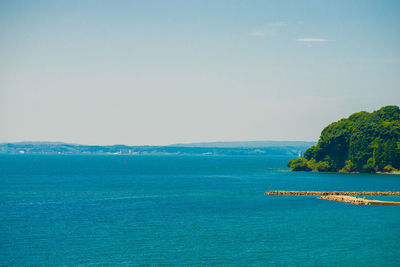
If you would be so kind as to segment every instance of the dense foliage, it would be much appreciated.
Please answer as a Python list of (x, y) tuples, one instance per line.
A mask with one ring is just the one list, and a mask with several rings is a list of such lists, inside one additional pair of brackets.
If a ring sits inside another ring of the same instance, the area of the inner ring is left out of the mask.
[(349, 118), (332, 123), (323, 130), (317, 145), (310, 147), (304, 154), (304, 158), (295, 159), (288, 162), (288, 166), (295, 170), (309, 171), (307, 170), (324, 171), (359, 172), (392, 172), (400, 169), (400, 110), (398, 106), (387, 106), (371, 113), (364, 111), (352, 114)]

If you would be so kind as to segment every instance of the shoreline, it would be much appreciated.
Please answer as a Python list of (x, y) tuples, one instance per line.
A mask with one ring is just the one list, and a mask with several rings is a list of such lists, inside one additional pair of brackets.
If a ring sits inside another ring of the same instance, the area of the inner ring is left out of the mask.
[(386, 172), (379, 172), (381, 171), (371, 173), (363, 172), (347, 172), (339, 171), (333, 172), (335, 171), (330, 172), (326, 171), (327, 172), (322, 172), (315, 169), (308, 171), (300, 170), (302, 171), (297, 171), (290, 169), (289, 170), (289, 171), (294, 172), (301, 172), (318, 173), (333, 173), (338, 174), (336, 173), (345, 174), (371, 174), (388, 175), (400, 175), (400, 171)]

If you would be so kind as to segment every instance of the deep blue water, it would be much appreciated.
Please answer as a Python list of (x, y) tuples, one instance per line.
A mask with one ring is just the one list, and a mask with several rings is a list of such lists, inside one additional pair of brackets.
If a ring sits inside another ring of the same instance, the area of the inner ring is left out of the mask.
[(264, 196), (264, 192), (270, 189), (283, 190), (297, 190), (400, 191), (400, 176), (351, 174), (307, 173), (270, 170), (270, 168), (284, 168), (288, 157), (156, 156), (77, 156), (55, 155), (51, 156), (13, 155), (1, 155), (0, 163), (0, 265), (12, 266), (31, 265), (38, 266), (113, 265), (189, 265), (246, 266), (400, 266), (400, 207), (384, 206), (360, 206), (317, 199), (312, 196)]

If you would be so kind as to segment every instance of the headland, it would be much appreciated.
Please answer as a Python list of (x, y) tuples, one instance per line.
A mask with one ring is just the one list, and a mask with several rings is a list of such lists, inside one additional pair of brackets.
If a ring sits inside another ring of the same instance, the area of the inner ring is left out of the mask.
[(396, 174), (400, 174), (400, 107), (396, 106), (387, 106), (370, 113), (363, 111), (355, 113), (346, 118), (337, 121), (330, 124), (322, 130), (321, 135), (317, 144), (309, 148), (297, 158), (291, 160), (286, 164), (293, 171), (333, 172), (350, 173), (375, 173)]

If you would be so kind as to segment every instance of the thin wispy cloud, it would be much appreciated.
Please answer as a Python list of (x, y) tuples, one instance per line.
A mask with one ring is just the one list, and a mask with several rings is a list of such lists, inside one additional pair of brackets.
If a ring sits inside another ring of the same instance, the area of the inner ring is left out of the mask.
[(276, 35), (280, 28), (287, 26), (287, 23), (279, 21), (275, 22), (272, 22), (267, 24), (267, 26), (262, 29), (257, 30), (249, 33), (251, 34), (249, 35), (256, 37), (260, 37), (271, 36)]
[(257, 37), (261, 37), (265, 36), (265, 32), (263, 31), (253, 31), (255, 32), (251, 32), (250, 35), (253, 36)]
[(287, 26), (287, 23), (279, 21), (275, 22), (273, 22), (268, 24), (269, 27), (280, 27)]
[(297, 38), (296, 41), (299, 42), (330, 42), (331, 40), (320, 38)]

